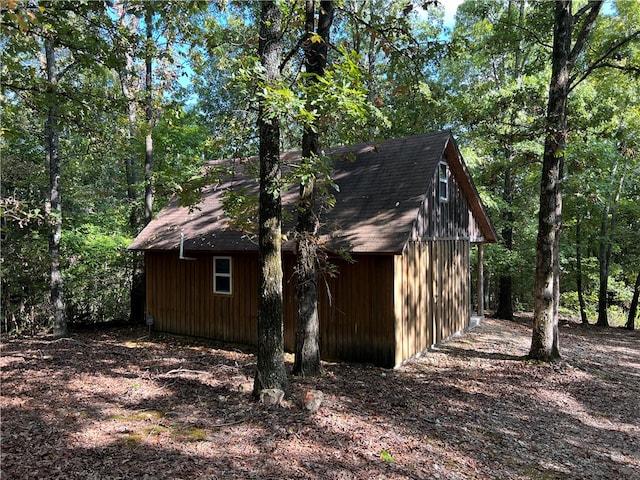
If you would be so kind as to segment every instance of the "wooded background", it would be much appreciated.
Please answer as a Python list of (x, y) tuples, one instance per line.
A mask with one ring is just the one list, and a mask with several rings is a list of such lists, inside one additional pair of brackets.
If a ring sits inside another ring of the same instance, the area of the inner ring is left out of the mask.
[[(32, 333), (51, 326), (59, 314), (71, 323), (144, 320), (142, 257), (125, 249), (150, 218), (175, 194), (192, 203), (201, 185), (215, 178), (201, 176), (201, 165), (210, 159), (246, 158), (257, 153), (256, 107), (261, 100), (281, 121), (281, 150), (298, 149), (303, 127), (318, 123), (323, 147), (452, 128), (500, 237), (500, 244), (485, 248), (486, 306), (506, 319), (516, 310), (533, 309), (539, 187), (551, 66), (555, 2), (466, 1), (459, 7), (454, 24), (445, 24), (443, 7), (431, 1), (336, 1), (326, 72), (321, 82), (307, 82), (302, 64), (303, 2), (282, 2), (284, 59), (278, 86), (265, 85), (257, 55), (259, 2), (44, 2), (1, 0), (1, 125), (2, 331)], [(634, 297), (640, 288), (640, 38), (640, 2), (632, 0), (605, 2), (583, 52), (576, 60), (569, 100), (563, 187), (564, 191), (563, 226), (560, 244), (561, 312), (604, 325), (634, 325)], [(256, 200), (240, 191), (228, 195), (228, 209), (243, 227), (250, 228), (237, 213)], [(300, 168), (284, 181), (299, 183), (303, 176), (316, 174)], [(587, 3), (576, 2), (575, 14)]]

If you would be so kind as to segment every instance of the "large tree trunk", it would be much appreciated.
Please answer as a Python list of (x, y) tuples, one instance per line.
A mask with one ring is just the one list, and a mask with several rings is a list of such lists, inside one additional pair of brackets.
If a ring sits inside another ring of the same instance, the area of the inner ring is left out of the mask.
[(638, 272), (635, 283), (634, 292), (631, 303), (628, 316), (626, 327), (629, 330), (635, 330), (635, 320), (637, 313), (638, 305), (640, 294), (640, 272)]
[[(309, 181), (300, 185), (300, 198), (296, 231), (297, 316), (295, 354), (293, 373), (297, 375), (312, 376), (321, 374), (318, 304), (318, 265), (317, 236), (319, 224), (316, 200), (316, 180), (314, 175)], [(312, 41), (315, 30), (315, 0), (306, 0), (305, 28), (307, 38), (304, 45), (304, 60), (309, 84), (316, 83), (318, 78), (323, 76), (326, 64), (330, 29), (333, 18), (333, 1), (320, 1), (317, 34), (323, 41)], [(304, 128), (302, 140), (302, 157), (312, 162), (320, 152), (318, 130), (309, 124)]]
[(57, 78), (55, 49), (53, 43), (50, 39), (45, 39), (44, 44), (45, 51), (46, 71), (48, 85), (47, 94), (47, 119), (45, 125), (45, 152), (49, 173), (49, 191), (47, 201), (47, 210), (50, 227), (49, 242), (50, 270), (50, 295), (53, 311), (53, 321), (54, 335), (58, 337), (68, 337), (62, 273), (60, 262), (60, 250), (62, 230), (62, 216), (61, 173), (59, 151), (58, 103), (57, 94)]
[(578, 218), (576, 225), (576, 274), (577, 278), (576, 280), (581, 320), (584, 325), (588, 325), (589, 324), (586, 312), (586, 303), (584, 297), (584, 293), (582, 269), (582, 253), (581, 244), (582, 240), (581, 225), (581, 220)]
[(529, 357), (545, 361), (557, 359), (561, 356), (557, 346), (557, 318), (555, 310), (557, 263), (557, 238), (560, 232), (560, 220), (557, 213), (561, 210), (561, 184), (567, 132), (567, 102), (570, 75), (569, 58), (571, 47), (572, 20), (570, 0), (562, 0), (555, 3), (555, 18), (552, 69), (547, 112), (547, 132), (544, 148), (540, 195), (539, 221), (537, 243), (534, 313), (534, 323)]
[(552, 67), (547, 113), (547, 132), (545, 140), (541, 181), (539, 221), (537, 243), (534, 313), (534, 321), (529, 358), (545, 361), (554, 360), (560, 358), (558, 332), (559, 278), (559, 239), (561, 224), (562, 200), (561, 186), (567, 135), (567, 102), (570, 89), (570, 79), (571, 71), (579, 55), (584, 49), (596, 18), (602, 5), (602, 1), (593, 1), (579, 11), (582, 24), (572, 49), (572, 35), (574, 18), (572, 14), (572, 0), (560, 0), (555, 3), (555, 13)]
[[(254, 395), (259, 395), (262, 390), (274, 388), (289, 393), (289, 384), (284, 363), (283, 311), (281, 243), (281, 205), (280, 186), (281, 172), (279, 154), (280, 128), (279, 119), (265, 110), (263, 102), (260, 103), (258, 123), (260, 140), (259, 156), (260, 160), (259, 229), (259, 295), (257, 329), (257, 370), (254, 382)], [(282, 15), (277, 5), (272, 1), (266, 1), (261, 4), (259, 49), (259, 57), (264, 70), (266, 83), (276, 83), (280, 76), (279, 67), (281, 59), (281, 31)]]

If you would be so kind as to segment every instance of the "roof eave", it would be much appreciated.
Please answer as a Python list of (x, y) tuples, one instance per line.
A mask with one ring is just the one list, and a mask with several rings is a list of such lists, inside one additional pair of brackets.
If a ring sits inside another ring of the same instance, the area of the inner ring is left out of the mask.
[(455, 163), (449, 166), (458, 180), (464, 180), (460, 184), (468, 199), (470, 207), (477, 219), (484, 239), (481, 243), (497, 243), (497, 237), (496, 231), (487, 213), (479, 194), (465, 165), (461, 154), (453, 135), (450, 135), (444, 150), (443, 155), (450, 159), (454, 159)]

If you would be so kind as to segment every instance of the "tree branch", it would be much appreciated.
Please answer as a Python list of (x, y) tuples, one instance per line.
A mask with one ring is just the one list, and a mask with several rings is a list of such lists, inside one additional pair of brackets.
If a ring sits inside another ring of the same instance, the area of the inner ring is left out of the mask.
[(593, 25), (598, 15), (604, 0), (592, 0), (572, 18), (574, 22), (579, 19), (586, 13), (585, 19), (579, 32), (573, 47), (569, 55), (568, 62), (567, 61), (570, 72), (575, 64), (577, 58), (583, 50), (587, 40), (593, 28)]
[(306, 34), (303, 34), (298, 40), (296, 44), (288, 53), (284, 58), (280, 64), (279, 67), (280, 72), (282, 72), (283, 71), (285, 66), (298, 51), (303, 44), (306, 39)]
[(580, 74), (576, 74), (571, 77), (569, 83), (569, 92), (570, 92), (590, 75), (595, 69), (606, 67), (616, 68), (622, 70), (634, 72), (638, 72), (640, 67), (632, 66), (626, 67), (605, 62), (618, 50), (635, 39), (640, 38), (640, 30), (639, 30), (620, 40), (612, 46), (584, 70)]

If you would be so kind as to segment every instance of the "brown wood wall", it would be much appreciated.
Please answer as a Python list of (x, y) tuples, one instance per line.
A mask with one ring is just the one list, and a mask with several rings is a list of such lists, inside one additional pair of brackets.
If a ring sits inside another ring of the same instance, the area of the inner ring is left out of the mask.
[[(213, 254), (187, 254), (196, 260), (179, 260), (177, 252), (146, 252), (147, 278), (147, 313), (154, 316), (156, 330), (251, 345), (256, 344), (257, 293), (257, 255), (253, 253), (232, 254), (233, 283), (232, 295), (218, 295), (213, 293)], [(324, 359), (374, 363), (381, 366), (394, 366), (393, 256), (355, 255), (353, 263), (338, 259), (334, 260), (340, 273), (332, 278), (320, 279), (319, 308), (321, 328), (321, 349)], [(294, 350), (296, 308), (295, 299), (294, 256), (284, 255), (284, 298), (285, 348), (290, 351)]]
[(147, 313), (154, 317), (154, 326), (156, 330), (186, 335), (210, 338), (227, 342), (250, 344), (256, 344), (257, 281), (257, 257), (254, 253), (233, 255), (232, 268), (232, 295), (214, 294), (213, 289), (213, 254), (188, 254), (196, 260), (179, 260), (177, 251), (172, 252), (146, 252), (147, 302)]
[[(353, 255), (353, 263), (338, 258), (332, 259), (339, 272), (335, 277), (326, 277), (319, 280), (319, 306), (321, 350), (323, 359), (371, 363), (381, 366), (390, 367), (394, 365), (395, 342), (394, 338), (393, 281), (393, 256)], [(293, 351), (295, 343), (295, 320), (296, 316), (295, 293), (295, 279), (293, 273), (293, 257), (288, 255), (285, 259), (285, 344), (287, 349)]]
[(413, 234), (413, 238), (469, 238), (475, 240), (483, 239), (479, 225), (472, 212), (465, 196), (450, 170), (448, 171), (449, 185), (449, 201), (440, 201), (438, 187), (440, 173), (436, 170), (426, 194), (424, 202), (419, 210)]
[[(322, 359), (371, 363), (386, 367), (392, 367), (468, 326), (470, 313), (469, 264), (469, 240), (423, 240), (410, 242), (402, 256), (355, 255), (352, 262), (334, 258), (339, 272), (335, 277), (321, 278), (319, 292), (319, 309)], [(147, 311), (154, 317), (156, 330), (250, 345), (256, 344), (257, 293), (257, 255), (250, 253), (232, 255), (233, 281), (233, 295), (213, 294), (213, 254), (188, 254), (196, 260), (179, 260), (177, 252), (147, 252)], [(294, 351), (296, 321), (294, 259), (292, 255), (284, 255), (284, 297), (285, 349)]]
[(395, 329), (396, 349), (395, 364), (400, 363), (459, 331), (469, 326), (470, 316), (469, 240), (444, 239), (444, 240), (423, 240), (410, 242), (402, 256), (397, 256), (394, 269), (395, 285), (395, 312), (396, 318)]

